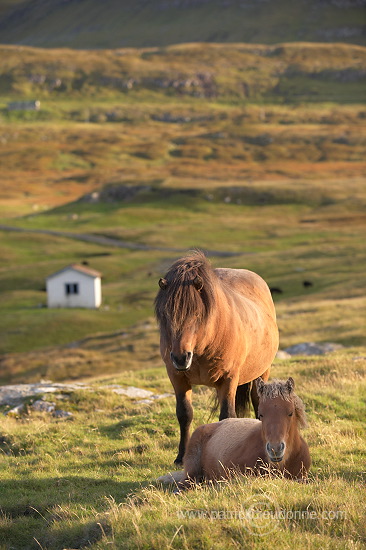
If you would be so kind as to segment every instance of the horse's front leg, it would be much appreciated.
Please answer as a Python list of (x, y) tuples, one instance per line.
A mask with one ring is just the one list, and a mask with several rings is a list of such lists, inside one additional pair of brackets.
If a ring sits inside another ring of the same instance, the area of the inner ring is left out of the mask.
[(220, 413), (219, 420), (222, 420), (226, 418), (232, 418), (236, 417), (235, 406), (235, 401), (236, 391), (238, 384), (238, 378), (225, 378), (227, 379), (222, 379), (217, 382), (216, 385), (217, 394), (220, 406)]
[(186, 384), (179, 384), (178, 388), (174, 385), (176, 397), (176, 413), (180, 428), (180, 438), (178, 454), (175, 460), (175, 464), (180, 465), (183, 463), (183, 459), (189, 438), (189, 431), (193, 416), (193, 408), (191, 403), (192, 399), (192, 390), (190, 385)]

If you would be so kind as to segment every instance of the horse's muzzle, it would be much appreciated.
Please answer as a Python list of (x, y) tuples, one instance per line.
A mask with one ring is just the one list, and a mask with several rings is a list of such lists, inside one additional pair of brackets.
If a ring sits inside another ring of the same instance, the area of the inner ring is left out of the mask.
[(174, 367), (179, 371), (185, 371), (189, 370), (190, 367), (192, 362), (193, 354), (192, 352), (188, 351), (186, 352), (185, 352), (179, 357), (173, 354), (173, 352), (170, 353), (171, 360), (173, 364)]
[(272, 462), (280, 462), (283, 460), (285, 452), (285, 444), (286, 443), (282, 442), (280, 444), (276, 445), (272, 445), (269, 443), (266, 444), (266, 451), (269, 458)]

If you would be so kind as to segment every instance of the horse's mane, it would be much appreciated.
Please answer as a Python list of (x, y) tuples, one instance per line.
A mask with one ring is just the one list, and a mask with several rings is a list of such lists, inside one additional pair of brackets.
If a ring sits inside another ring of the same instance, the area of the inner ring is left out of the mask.
[(295, 407), (295, 411), (299, 426), (302, 428), (307, 428), (307, 422), (305, 408), (303, 401), (295, 394), (293, 390), (289, 390), (289, 385), (288, 387), (287, 381), (283, 381), (276, 379), (272, 381), (264, 384), (261, 389), (260, 399), (270, 399), (280, 397), (285, 400), (293, 403)]
[[(196, 250), (191, 252), (186, 256), (178, 260), (171, 266), (166, 275), (167, 287), (163, 290), (159, 291), (155, 300), (155, 312), (160, 327), (164, 329), (169, 328), (174, 334), (178, 334), (182, 329), (196, 322), (202, 323), (208, 318), (214, 306), (214, 292), (215, 276), (209, 261), (201, 251)], [(198, 276), (201, 278), (203, 283), (203, 288), (199, 291), (194, 287), (193, 280)]]

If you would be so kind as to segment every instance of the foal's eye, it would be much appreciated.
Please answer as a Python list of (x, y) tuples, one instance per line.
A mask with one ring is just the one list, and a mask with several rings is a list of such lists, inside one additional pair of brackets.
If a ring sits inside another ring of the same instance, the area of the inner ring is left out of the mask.
[(290, 417), (294, 416), (293, 415), (293, 412), (291, 412), (287, 415)]

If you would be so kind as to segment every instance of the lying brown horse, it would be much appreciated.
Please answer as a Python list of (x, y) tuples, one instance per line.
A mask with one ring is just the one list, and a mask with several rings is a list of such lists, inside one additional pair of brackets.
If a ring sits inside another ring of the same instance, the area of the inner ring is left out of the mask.
[[(266, 384), (260, 377), (256, 383), (259, 396), (259, 420), (247, 418), (234, 418), (211, 424), (202, 425), (195, 430), (189, 442), (184, 461), (184, 471), (172, 474), (170, 478), (177, 482), (177, 486), (183, 489), (189, 487), (193, 481), (216, 480), (230, 477), (232, 471), (247, 472), (258, 474), (268, 473), (272, 470), (282, 472), (285, 478), (305, 479), (311, 463), (308, 446), (299, 433), (299, 427), (306, 427), (306, 420), (303, 402), (294, 392), (294, 381), (290, 377), (286, 382), (276, 381)], [(164, 476), (161, 480), (168, 481), (168, 476)]]
[[(248, 404), (251, 381), (261, 376), (266, 380), (274, 357), (278, 348), (278, 333), (274, 306), (268, 286), (260, 276), (248, 270), (223, 268), (213, 269), (203, 253), (196, 251), (174, 263), (164, 278), (159, 281), (160, 290), (155, 301), (155, 309), (160, 328), (160, 345), (161, 353), (176, 395), (176, 411), (180, 427), (179, 451), (175, 463), (182, 462), (189, 435), (189, 429), (193, 416), (191, 400), (192, 384), (215, 386), (220, 406), (220, 420), (238, 415)], [(254, 385), (250, 396), (257, 414), (258, 396)]]

